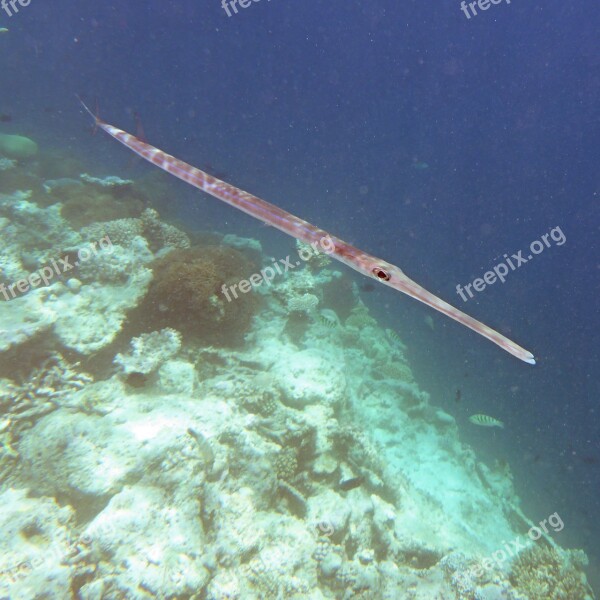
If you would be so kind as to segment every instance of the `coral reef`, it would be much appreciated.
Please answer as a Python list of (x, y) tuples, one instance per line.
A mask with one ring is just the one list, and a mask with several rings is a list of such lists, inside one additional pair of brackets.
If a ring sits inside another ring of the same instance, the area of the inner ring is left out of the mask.
[(160, 386), (165, 393), (172, 394), (181, 394), (192, 395), (196, 384), (196, 371), (193, 364), (187, 361), (177, 360), (167, 360), (159, 369), (158, 373)]
[(117, 176), (109, 176), (102, 178), (93, 177), (86, 173), (80, 175), (81, 181), (97, 186), (101, 188), (112, 188), (127, 187), (132, 186), (134, 182), (131, 180), (125, 180)]
[(15, 280), (54, 258), (61, 256), (65, 251), (77, 247), (81, 242), (81, 236), (70, 227), (61, 214), (61, 204), (56, 204), (43, 208), (31, 200), (33, 195), (29, 192), (16, 192), (10, 196), (0, 195), (0, 217), (4, 217), (2, 231), (5, 243), (0, 251), (0, 263), (5, 281)]
[(344, 403), (347, 382), (342, 369), (327, 353), (316, 351), (311, 349), (298, 352), (292, 364), (277, 364), (272, 371), (275, 376), (279, 378), (279, 384), (282, 391), (282, 402), (290, 406), (299, 407), (317, 403), (324, 403), (336, 408), (341, 408)]
[(157, 211), (147, 207), (140, 216), (144, 234), (149, 241), (151, 249), (154, 251), (167, 247), (183, 249), (190, 247), (190, 241), (187, 235), (172, 225), (161, 221)]
[(126, 282), (118, 284), (104, 284), (98, 281), (82, 286), (77, 293), (68, 293), (67, 288), (61, 284), (56, 284), (50, 288), (62, 293), (58, 295), (54, 294), (48, 298), (46, 305), (59, 316), (54, 324), (54, 333), (62, 345), (83, 354), (91, 354), (109, 345), (121, 330), (128, 312), (137, 306), (146, 293), (152, 277), (152, 272), (144, 267), (140, 267), (130, 274)]
[(249, 256), (252, 260), (258, 264), (262, 261), (264, 257), (263, 253), (262, 246), (259, 240), (241, 237), (234, 234), (228, 234), (222, 237), (221, 243), (224, 245), (229, 246), (244, 253)]
[(117, 354), (113, 361), (120, 366), (126, 374), (133, 373), (140, 373), (147, 374), (155, 370), (163, 363), (176, 355), (179, 351), (181, 347), (181, 334), (177, 331), (166, 327), (165, 329), (142, 335), (131, 340), (132, 351), (127, 354)]
[[(400, 336), (381, 327), (346, 279), (315, 262), (284, 274), (255, 292), (230, 291), (267, 262), (257, 242), (225, 235), (220, 245), (189, 246), (187, 234), (161, 221), (156, 210), (143, 208), (143, 197), (130, 182), (114, 178), (75, 177), (72, 165), (40, 189), (0, 197), (1, 266), (7, 282), (22, 275), (53, 253), (76, 252), (64, 246), (109, 237), (111, 241), (66, 275), (0, 305), (0, 351), (7, 359), (0, 385), (0, 598), (103, 599), (185, 598), (191, 600), (308, 598), (315, 600), (363, 598), (488, 600), (591, 599), (580, 554), (563, 551), (548, 533), (534, 551), (523, 552), (515, 561), (480, 572), (475, 568), (531, 523), (521, 511), (508, 466), (486, 467), (461, 440), (455, 417), (437, 406), (415, 380)], [(9, 364), (31, 365), (14, 379)], [(342, 283), (347, 305), (335, 300)], [(23, 173), (23, 162), (5, 173)]]
[(74, 526), (74, 513), (70, 507), (60, 505), (52, 499), (30, 497), (27, 488), (17, 490), (9, 489), (0, 494), (0, 500), (3, 508), (0, 514), (0, 530), (4, 533), (0, 537), (0, 596), (7, 598), (31, 598), (43, 594), (48, 598), (68, 598), (74, 581), (74, 573), (72, 568), (63, 562), (64, 557), (71, 553), (77, 543), (70, 537)]
[(328, 255), (317, 245), (317, 250), (311, 245), (296, 239), (296, 249), (298, 254), (302, 259), (309, 270), (318, 271), (328, 266), (332, 262)]
[(55, 311), (46, 304), (47, 293), (43, 290), (35, 290), (24, 296), (15, 298), (7, 301), (0, 300), (0, 353), (14, 347), (18, 346), (50, 329), (56, 321), (58, 317)]
[(142, 236), (137, 236), (127, 241), (127, 245), (119, 245), (111, 238), (112, 245), (96, 251), (88, 260), (79, 264), (77, 274), (82, 282), (89, 283), (99, 282), (105, 284), (115, 284), (124, 285), (135, 271), (146, 267), (154, 260), (154, 256), (148, 247), (147, 241)]
[(174, 251), (154, 264), (154, 279), (145, 301), (144, 306), (155, 322), (167, 327), (171, 327), (221, 343), (237, 339), (247, 330), (257, 306), (257, 297), (251, 293), (239, 295), (228, 302), (222, 291), (223, 286), (235, 284), (253, 272), (254, 267), (240, 252), (226, 247), (207, 246)]
[(345, 322), (345, 326), (349, 328), (354, 328), (359, 330), (368, 327), (373, 327), (377, 326), (377, 322), (374, 318), (370, 316), (368, 308), (361, 302), (353, 308), (350, 315)]
[[(129, 218), (88, 225), (77, 233), (63, 217), (64, 205), (56, 203), (43, 208), (31, 200), (32, 192), (17, 192), (9, 196), (0, 196), (0, 228), (4, 241), (0, 254), (0, 282), (8, 286), (49, 263), (54, 264), (63, 257), (69, 258), (70, 272), (66, 276), (54, 269), (50, 286), (30, 291), (24, 297), (5, 291), (0, 299), (0, 351), (20, 345), (44, 332), (51, 330), (62, 346), (84, 354), (94, 353), (111, 343), (121, 329), (127, 312), (136, 307), (147, 290), (153, 273), (146, 266), (155, 259), (149, 245), (161, 251), (189, 245), (188, 237), (176, 228), (160, 221), (156, 212), (148, 209), (138, 218)], [(49, 186), (49, 190), (61, 196), (71, 190), (76, 198), (85, 197), (87, 187), (99, 193), (119, 194), (132, 188), (129, 182), (110, 179), (97, 181), (88, 177), (82, 182), (69, 179), (62, 184)], [(90, 243), (85, 260), (78, 258), (83, 240)], [(110, 243), (98, 246), (98, 241), (103, 239)]]
[[(301, 356), (302, 376), (289, 386), (290, 372), (302, 353), (282, 337), (260, 335), (258, 343), (242, 351), (213, 348), (194, 354), (189, 346), (157, 367), (168, 372), (160, 386), (129, 390), (118, 376), (66, 393), (59, 408), (37, 420), (23, 434), (19, 447), (21, 465), (12, 484), (18, 487), (33, 481), (43, 502), (59, 497), (83, 526), (68, 525), (71, 547), (57, 550), (68, 581), (81, 597), (202, 597), (220, 599), (232, 594), (248, 598), (309, 597), (317, 599), (370, 598), (443, 598), (523, 600), (500, 572), (490, 581), (473, 577), (471, 552), (487, 554), (515, 533), (494, 494), (514, 494), (506, 485), (483, 486), (471, 458), (462, 455), (456, 429), (409, 416), (402, 404), (381, 402), (387, 380), (370, 378), (372, 360), (352, 349), (330, 349), (331, 356), (311, 363)], [(322, 387), (335, 362), (343, 365), (344, 377), (339, 402), (353, 402), (353, 411), (334, 412), (339, 375)], [(194, 394), (170, 384), (181, 373), (194, 374), (193, 355), (203, 368)], [(139, 359), (160, 354), (159, 332), (137, 341)], [(298, 384), (315, 379), (311, 402), (285, 405)], [(286, 316), (274, 320), (272, 313), (259, 318), (253, 331), (282, 326)], [(355, 476), (360, 484), (347, 490), (339, 484)], [(464, 505), (473, 505), (478, 517), (464, 517)], [(27, 560), (26, 550), (19, 549), (10, 561)], [(40, 565), (36, 577), (46, 577), (52, 566)], [(356, 378), (368, 378), (368, 386), (348, 385)], [(22, 583), (7, 581), (10, 595)], [(72, 409), (93, 406), (96, 412)], [(306, 343), (315, 343), (309, 332)], [(267, 374), (262, 365), (272, 365)]]
[(156, 210), (147, 207), (141, 214), (140, 218), (126, 218), (97, 223), (82, 228), (82, 235), (89, 240), (96, 240), (108, 235), (112, 243), (128, 249), (138, 236), (142, 236), (146, 239), (150, 250), (154, 252), (168, 248), (187, 248), (191, 245), (188, 236), (183, 232), (172, 225), (161, 221)]
[(524, 551), (515, 559), (511, 570), (510, 579), (517, 590), (527, 595), (529, 600), (591, 600), (593, 595), (583, 576), (581, 565), (577, 565), (570, 554), (542, 545), (536, 545)]
[(5, 479), (7, 471), (18, 457), (18, 443), (24, 431), (34, 425), (39, 419), (60, 407), (67, 404), (65, 399), (74, 392), (80, 390), (94, 380), (89, 374), (76, 370), (76, 365), (71, 365), (59, 354), (54, 354), (43, 361), (40, 366), (33, 369), (27, 376), (16, 382), (0, 378), (0, 413), (3, 419), (0, 429), (0, 481)]
[(117, 220), (95, 223), (82, 228), (81, 233), (84, 238), (90, 241), (101, 239), (107, 234), (113, 244), (125, 248), (129, 248), (136, 238), (143, 235), (144, 228), (140, 218), (123, 218)]
[(319, 299), (315, 295), (311, 294), (304, 294), (300, 296), (291, 297), (288, 302), (288, 310), (291, 312), (298, 312), (309, 313), (313, 311), (319, 303)]
[(101, 180), (84, 175), (79, 180), (65, 181), (59, 186), (46, 184), (47, 202), (60, 202), (62, 206), (62, 216), (76, 229), (98, 222), (117, 220), (121, 219), (139, 217), (144, 207), (145, 199), (134, 187), (130, 181), (111, 178)]

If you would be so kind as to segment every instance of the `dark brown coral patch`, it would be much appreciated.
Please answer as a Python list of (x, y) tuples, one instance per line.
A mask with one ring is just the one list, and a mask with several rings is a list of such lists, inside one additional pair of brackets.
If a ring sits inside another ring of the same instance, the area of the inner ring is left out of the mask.
[(56, 198), (63, 203), (61, 214), (74, 228), (78, 229), (96, 222), (110, 221), (123, 218), (139, 217), (144, 207), (144, 198), (130, 185), (108, 187), (104, 188), (91, 184), (78, 182), (71, 186), (65, 186), (56, 192)]
[(252, 291), (245, 294), (229, 295), (230, 302), (223, 292), (223, 287), (238, 284), (240, 280), (246, 279), (256, 270), (256, 266), (241, 253), (231, 248), (216, 246), (195, 247), (188, 249), (174, 250), (153, 265), (154, 278), (144, 302), (144, 311), (156, 326), (175, 328), (185, 334), (197, 336), (204, 342), (221, 345), (229, 345), (241, 341), (258, 307), (258, 296)]

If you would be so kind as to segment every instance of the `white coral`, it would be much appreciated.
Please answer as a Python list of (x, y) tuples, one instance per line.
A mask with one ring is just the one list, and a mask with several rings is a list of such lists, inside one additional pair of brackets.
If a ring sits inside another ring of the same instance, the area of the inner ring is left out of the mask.
[[(136, 307), (146, 292), (152, 278), (152, 272), (145, 267), (141, 267), (131, 274), (127, 282), (119, 285), (104, 285), (97, 282), (82, 286), (78, 294), (63, 294), (54, 299), (51, 295), (46, 303), (60, 316), (54, 327), (54, 331), (64, 346), (84, 354), (90, 354), (99, 350), (112, 342), (121, 329), (128, 311)], [(54, 288), (63, 284), (55, 284)]]
[(11, 169), (15, 167), (17, 161), (6, 158), (0, 158), (0, 171), (6, 171)]
[(9, 301), (0, 301), (0, 353), (14, 346), (17, 346), (31, 339), (51, 327), (58, 317), (57, 313), (48, 307), (45, 303), (45, 291), (37, 290), (22, 297), (18, 297)]
[(85, 182), (94, 185), (105, 188), (120, 187), (128, 186), (134, 183), (132, 180), (124, 180), (117, 176), (109, 176), (102, 178), (98, 178), (91, 176), (86, 173), (80, 174), (80, 179)]
[(134, 373), (134, 372), (147, 374), (155, 370), (162, 364), (176, 355), (181, 346), (181, 334), (175, 330), (170, 328), (167, 328), (140, 336), (131, 340), (132, 351), (127, 354), (117, 354), (114, 360), (114, 362), (120, 365), (125, 373)]
[(119, 246), (110, 238), (114, 245), (99, 250), (86, 261), (81, 263), (79, 267), (79, 275), (83, 282), (123, 283), (127, 281), (131, 274), (149, 264), (154, 257), (148, 246), (147, 241), (142, 236), (134, 236), (127, 247)]
[(288, 310), (291, 312), (304, 312), (308, 313), (315, 309), (319, 302), (319, 299), (315, 295), (306, 293), (304, 295), (298, 296), (293, 297), (288, 300)]

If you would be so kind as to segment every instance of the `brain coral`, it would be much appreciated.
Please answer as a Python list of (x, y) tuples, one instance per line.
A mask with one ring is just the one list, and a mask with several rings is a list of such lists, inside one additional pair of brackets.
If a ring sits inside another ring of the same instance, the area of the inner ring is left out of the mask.
[(222, 286), (236, 284), (253, 273), (257, 269), (243, 254), (231, 248), (215, 246), (196, 247), (174, 250), (153, 265), (154, 279), (142, 308), (146, 316), (152, 318), (154, 325), (158, 323), (163, 327), (172, 327), (186, 333), (197, 335), (212, 343), (230, 343), (238, 339), (248, 328), (257, 305), (257, 296), (251, 292), (226, 299), (222, 291)]

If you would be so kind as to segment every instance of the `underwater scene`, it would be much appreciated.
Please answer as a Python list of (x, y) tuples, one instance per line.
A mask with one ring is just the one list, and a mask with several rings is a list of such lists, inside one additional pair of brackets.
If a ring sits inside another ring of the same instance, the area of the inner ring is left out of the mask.
[(600, 592), (600, 277), (600, 15), (597, 2), (491, 0), (432, 2), (409, 0), (146, 0), (91, 2), (0, 0), (0, 600), (593, 600)]

